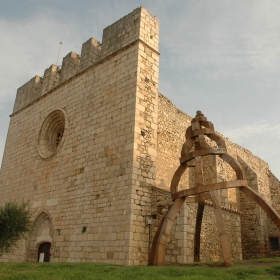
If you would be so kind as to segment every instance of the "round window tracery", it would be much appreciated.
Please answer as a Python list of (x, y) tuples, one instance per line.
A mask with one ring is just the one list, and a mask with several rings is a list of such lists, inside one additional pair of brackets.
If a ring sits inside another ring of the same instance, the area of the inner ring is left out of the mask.
[(39, 134), (38, 143), (38, 153), (42, 158), (46, 158), (50, 157), (54, 155), (58, 152), (62, 145), (65, 138), (65, 134), (67, 127), (67, 123), (68, 125), (67, 119), (66, 112), (60, 109), (56, 109), (51, 112), (46, 118), (43, 123)]

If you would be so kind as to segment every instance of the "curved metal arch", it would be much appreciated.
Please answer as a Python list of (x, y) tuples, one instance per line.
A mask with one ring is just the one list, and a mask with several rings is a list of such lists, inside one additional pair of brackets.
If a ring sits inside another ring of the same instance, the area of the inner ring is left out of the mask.
[[(231, 156), (223, 151), (222, 153), (216, 153), (214, 154), (219, 154), (220, 157), (232, 167), (236, 174), (237, 180), (241, 180), (242, 181), (246, 180), (246, 176), (243, 168), (241, 164)], [(170, 187), (172, 198), (178, 191), (178, 186), (181, 178), (184, 173), (188, 167), (187, 162), (195, 158), (195, 154), (189, 158), (189, 160), (184, 161), (177, 169), (174, 174), (172, 178)], [(192, 146), (191, 146), (189, 141), (187, 146), (186, 144), (186, 149), (184, 155), (186, 156), (190, 155), (189, 151), (191, 150)], [(212, 154), (213, 154), (213, 152), (210, 148), (208, 151), (210, 153), (206, 153), (202, 155), (204, 156)], [(244, 183), (243, 181), (241, 185), (245, 184)], [(194, 144), (194, 139), (193, 142)], [(188, 150), (188, 155), (187, 153)], [(234, 186), (237, 187), (239, 186)]]
[(178, 192), (178, 187), (180, 180), (182, 176), (186, 170), (188, 168), (187, 163), (183, 163), (178, 167), (173, 176), (172, 179), (170, 187), (171, 195), (173, 195)]
[(276, 210), (258, 193), (251, 188), (247, 186), (243, 186), (239, 188), (243, 193), (255, 202), (264, 210), (268, 217), (269, 217), (279, 230), (280, 232), (280, 216)]
[[(196, 157), (195, 153), (191, 154), (190, 152), (195, 142), (195, 138), (202, 134), (207, 136), (212, 140), (216, 142), (219, 148), (226, 149), (225, 141), (219, 135), (214, 132), (214, 127), (212, 123), (208, 121), (199, 110), (196, 117), (192, 120), (192, 124), (199, 121), (205, 128), (198, 128), (194, 134), (191, 126), (186, 129), (186, 140), (182, 147), (181, 156), (181, 163), (173, 175), (170, 187), (173, 203), (169, 210), (162, 220), (152, 243), (151, 253), (149, 257), (149, 265), (164, 265), (166, 244), (176, 215), (180, 210), (187, 196), (201, 193), (209, 191), (213, 200), (213, 204), (216, 209), (216, 218), (219, 226), (221, 241), (226, 246), (222, 246), (223, 254), (225, 263), (228, 267), (232, 265), (231, 256), (226, 235), (223, 226), (221, 211), (217, 195), (215, 190), (220, 189), (233, 187), (234, 188), (239, 187), (242, 192), (258, 204), (262, 208), (280, 231), (280, 216), (273, 208), (263, 197), (248, 186), (244, 170), (237, 160), (236, 160), (225, 151), (222, 151), (215, 153), (232, 167), (236, 174), (237, 180), (225, 182), (203, 185), (190, 189), (185, 190), (178, 192), (178, 186), (181, 178), (188, 167), (187, 162)], [(209, 155), (203, 151), (201, 155), (197, 154), (198, 157)], [(203, 210), (200, 209), (201, 218), (202, 220)], [(210, 146), (204, 143), (203, 145), (209, 148)], [(210, 154), (213, 154), (213, 150), (210, 149)]]
[[(174, 201), (171, 207), (167, 213), (162, 220), (161, 223), (153, 240), (151, 251), (149, 258), (149, 265), (164, 265), (165, 257), (165, 251), (168, 238), (176, 215), (180, 210), (182, 206), (185, 201), (187, 196), (219, 189), (232, 187), (234, 188), (242, 186), (247, 186), (247, 181), (242, 179), (246, 178), (244, 171), (242, 167), (234, 158), (227, 154), (224, 154), (220, 157), (230, 164), (235, 171), (236, 175), (239, 180), (228, 182), (224, 182), (205, 185), (199, 189), (199, 187), (185, 190), (181, 191), (178, 191), (178, 186), (181, 178), (184, 173), (188, 167), (186, 162), (180, 165), (175, 172), (172, 178), (171, 184), (170, 188), (173, 201)], [(225, 261), (227, 266), (232, 266), (231, 257), (226, 256)], [(206, 187), (206, 191), (202, 189)], [(226, 252), (230, 255), (230, 252)], [(228, 156), (221, 157), (225, 155)], [(225, 234), (223, 234), (224, 239)]]
[(181, 207), (185, 201), (187, 199), (183, 198), (179, 198), (174, 201), (174, 202), (162, 220), (160, 224), (156, 234), (153, 240), (152, 245), (151, 252), (149, 258), (148, 264), (151, 265), (164, 265), (165, 261), (165, 254), (166, 246), (171, 229), (175, 218), (177, 213), (180, 211)]

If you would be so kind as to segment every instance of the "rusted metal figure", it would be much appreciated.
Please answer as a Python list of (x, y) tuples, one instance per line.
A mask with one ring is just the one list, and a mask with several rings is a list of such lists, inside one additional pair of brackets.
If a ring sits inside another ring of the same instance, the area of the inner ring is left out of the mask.
[[(186, 140), (182, 147), (180, 165), (175, 172), (172, 179), (170, 189), (172, 197), (173, 203), (162, 220), (154, 237), (149, 258), (149, 265), (164, 265), (165, 261), (165, 251), (168, 238), (176, 215), (180, 210), (184, 202), (198, 202), (195, 232), (194, 245), (194, 261), (199, 261), (200, 247), (200, 234), (205, 200), (203, 194), (209, 192), (213, 203), (220, 239), (224, 261), (226, 266), (232, 266), (232, 260), (230, 248), (223, 221), (221, 206), (217, 193), (217, 190), (232, 188), (238, 188), (247, 196), (258, 204), (266, 213), (280, 230), (280, 216), (264, 198), (258, 193), (248, 186), (244, 170), (237, 160), (228, 154), (224, 140), (215, 132), (213, 124), (212, 124), (199, 110), (186, 131)], [(217, 182), (208, 184), (204, 184), (203, 166), (202, 157), (209, 155), (217, 155), (231, 166), (236, 174), (236, 180), (230, 181)], [(194, 159), (195, 164), (196, 186), (192, 188), (186, 189), (179, 191), (178, 187), (181, 177), (188, 168), (188, 163)], [(210, 146), (206, 140), (206, 136), (217, 144), (217, 147)]]

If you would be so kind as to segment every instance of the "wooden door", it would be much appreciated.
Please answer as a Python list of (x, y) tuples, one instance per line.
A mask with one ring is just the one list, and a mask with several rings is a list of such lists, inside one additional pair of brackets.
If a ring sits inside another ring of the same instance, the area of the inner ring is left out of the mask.
[(38, 262), (49, 262), (50, 260), (50, 251), (51, 243), (47, 242), (40, 244), (38, 251)]

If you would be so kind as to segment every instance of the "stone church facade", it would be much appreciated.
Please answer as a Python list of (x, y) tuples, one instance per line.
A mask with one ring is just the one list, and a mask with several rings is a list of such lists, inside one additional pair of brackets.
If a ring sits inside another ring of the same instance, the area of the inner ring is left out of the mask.
[[(103, 262), (127, 265), (147, 264), (150, 246), (159, 223), (172, 202), (169, 189), (171, 179), (179, 163), (181, 147), (185, 140), (185, 132), (192, 118), (174, 106), (172, 102), (158, 91), (159, 44), (159, 20), (141, 7), (104, 29), (102, 43), (92, 38), (82, 45), (81, 55), (71, 52), (63, 58), (62, 68), (52, 65), (45, 70), (43, 77), (36, 76), (18, 89), (13, 112), (11, 118), (0, 175), (1, 204), (11, 200), (18, 202), (28, 201), (34, 214), (34, 225), (30, 235), (20, 242), (12, 253), (0, 255), (0, 261), (6, 261)], [(260, 207), (246, 197), (236, 189), (219, 190), (226, 230), (231, 246), (233, 259), (271, 257), (280, 255), (279, 246), (279, 232)], [(225, 137), (228, 153), (242, 164), (251, 188), (260, 193), (276, 210), (280, 212), (280, 182), (270, 171), (267, 163)], [(184, 263), (193, 261), (193, 244), (196, 212), (196, 204), (185, 204), (181, 210), (173, 226), (166, 250), (166, 263)], [(211, 199), (206, 200), (205, 211), (201, 233), (201, 261), (222, 260), (221, 248)], [(209, 182), (213, 179), (213, 166), (223, 180), (233, 179), (235, 175), (230, 166), (214, 156), (204, 158), (206, 167), (204, 171)], [(191, 169), (181, 180), (182, 188), (191, 188), (195, 183), (194, 173)]]

